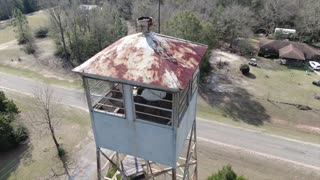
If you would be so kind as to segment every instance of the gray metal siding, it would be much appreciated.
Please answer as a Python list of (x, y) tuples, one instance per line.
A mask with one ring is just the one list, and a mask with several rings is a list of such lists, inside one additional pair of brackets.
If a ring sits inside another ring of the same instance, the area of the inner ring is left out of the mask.
[(175, 166), (175, 150), (176, 146), (174, 144), (175, 139), (174, 132), (172, 127), (165, 127), (160, 125), (156, 125), (152, 123), (147, 123), (139, 120), (133, 121), (129, 121), (125, 119), (118, 117), (111, 116), (106, 114), (97, 112), (93, 112), (94, 123), (94, 127), (96, 127), (97, 137), (97, 142), (99, 147), (101, 147), (138, 157), (148, 160), (158, 162), (170, 166)]
[(186, 142), (187, 137), (190, 132), (192, 128), (193, 123), (195, 119), (196, 115), (197, 98), (198, 92), (196, 91), (193, 96), (188, 108), (184, 115), (184, 116), (177, 130), (176, 145), (176, 159), (178, 159), (184, 147), (184, 145)]

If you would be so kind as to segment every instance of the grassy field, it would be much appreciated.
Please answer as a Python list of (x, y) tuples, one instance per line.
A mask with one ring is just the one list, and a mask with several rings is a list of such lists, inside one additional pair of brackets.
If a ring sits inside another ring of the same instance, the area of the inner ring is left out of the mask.
[[(31, 29), (33, 31), (38, 28), (44, 26), (48, 26), (49, 22), (48, 16), (47, 16), (46, 12), (43, 11), (32, 14), (28, 15), (27, 16), (28, 21)], [(15, 36), (14, 28), (9, 21), (6, 23), (0, 24), (0, 44), (5, 43), (10, 41), (15, 40), (16, 34)]]
[[(209, 79), (205, 88), (202, 88), (202, 92), (198, 104), (198, 116), (208, 119), (243, 127), (274, 134), (310, 142), (320, 143), (320, 117), (320, 101), (315, 99), (315, 95), (320, 95), (320, 89), (311, 83), (313, 80), (320, 79), (320, 76), (314, 73), (308, 74), (302, 69), (294, 69), (279, 65), (271, 60), (262, 58), (258, 60), (259, 67), (251, 67), (250, 76), (243, 76), (238, 69), (241, 63), (247, 63), (247, 59), (225, 52), (218, 52), (214, 58), (224, 61), (228, 61), (230, 64), (222, 69), (215, 69), (212, 75)], [(313, 109), (305, 111), (300, 110), (295, 106), (289, 104), (299, 104), (311, 107)]]
[[(62, 164), (58, 158), (53, 142), (48, 133), (44, 134), (40, 134), (35, 129), (31, 127), (28, 118), (28, 114), (33, 111), (35, 107), (33, 105), (34, 100), (30, 97), (22, 96), (22, 95), (7, 91), (6, 93), (8, 97), (13, 99), (21, 111), (21, 116), (30, 131), (31, 138), (29, 143), (22, 146), (16, 150), (9, 153), (0, 154), (0, 179), (7, 179), (11, 180), (18, 179), (41, 179), (50, 178), (49, 176), (53, 174), (52, 169), (54, 169), (57, 174), (63, 172)], [(73, 155), (75, 154), (78, 146), (88, 135), (90, 124), (88, 113), (82, 110), (62, 105), (59, 108), (59, 118), (61, 122), (56, 131), (58, 137), (58, 141), (62, 143), (63, 147), (66, 149), (67, 155), (70, 159), (74, 159)]]
[[(35, 39), (36, 53), (32, 55), (27, 54), (23, 51), (22, 46), (18, 45), (16, 41), (14, 41), (15, 35), (13, 31), (13, 28), (10, 24), (10, 22), (5, 22), (7, 23), (0, 24), (0, 71), (30, 78), (44, 82), (77, 89), (81, 87), (81, 82), (79, 77), (71, 72), (71, 68), (65, 66), (61, 59), (55, 56), (56, 47), (53, 39), (49, 38), (39, 39)], [(49, 22), (48, 16), (44, 10), (36, 13), (27, 16), (31, 30), (33, 31), (38, 28), (42, 26), (48, 26)]]
[(78, 89), (82, 88), (82, 84), (81, 81), (77, 80), (73, 81), (63, 80), (65, 79), (60, 79), (53, 77), (46, 77), (41, 74), (37, 73), (37, 72), (26, 69), (21, 69), (5, 65), (0, 64), (0, 71), (3, 72), (12, 74), (24, 77), (25, 78), (29, 78), (42, 82), (49, 84), (52, 84), (65, 87), (76, 89)]

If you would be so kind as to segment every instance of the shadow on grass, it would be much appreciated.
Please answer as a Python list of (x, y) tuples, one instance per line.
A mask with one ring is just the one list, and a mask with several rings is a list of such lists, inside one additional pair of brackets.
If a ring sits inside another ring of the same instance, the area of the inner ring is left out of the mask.
[(225, 92), (219, 91), (213, 91), (211, 87), (217, 86), (217, 82), (210, 85), (206, 85), (206, 87), (201, 87), (199, 91), (200, 96), (211, 106), (222, 110), (225, 116), (231, 118), (236, 121), (242, 121), (249, 124), (257, 126), (263, 125), (265, 122), (270, 120), (270, 116), (267, 113), (265, 108), (249, 94), (247, 90), (243, 88), (232, 85), (229, 80), (228, 86), (232, 86), (234, 90)]
[(249, 73), (244, 76), (251, 79), (256, 79), (256, 76), (253, 74), (249, 72)]
[(19, 165), (20, 164), (22, 163), (26, 165), (32, 163), (32, 153), (31, 153), (33, 148), (32, 145), (28, 144), (23, 144), (12, 150), (8, 152), (0, 152), (0, 180), (4, 180), (9, 178), (15, 171)]
[(290, 70), (297, 70), (302, 71), (311, 70), (308, 66), (304, 65), (305, 66), (287, 66), (287, 69)]

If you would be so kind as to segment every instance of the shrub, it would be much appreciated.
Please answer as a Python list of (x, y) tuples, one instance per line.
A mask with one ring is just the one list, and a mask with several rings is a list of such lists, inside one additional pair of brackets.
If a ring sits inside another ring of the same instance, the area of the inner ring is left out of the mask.
[(15, 122), (16, 118), (16, 116), (19, 112), (18, 108), (16, 106), (13, 102), (13, 101), (7, 99), (5, 95), (1, 90), (0, 93), (0, 152), (7, 151), (17, 146), (28, 138), (28, 133), (26, 128), (18, 123)]
[(207, 75), (208, 75), (211, 70), (211, 66), (209, 61), (210, 55), (211, 54), (207, 51), (203, 58), (203, 59), (200, 65), (199, 64), (200, 74), (200, 79), (202, 82)]
[(25, 45), (24, 48), (23, 48), (26, 54), (34, 54), (35, 53), (35, 49), (33, 45), (31, 44), (27, 44), (29, 45)]
[(27, 128), (21, 125), (18, 125), (15, 129), (14, 135), (15, 133), (15, 139), (17, 143), (23, 142), (27, 140), (28, 138), (28, 132)]
[(249, 65), (245, 64), (241, 64), (240, 67), (240, 71), (243, 72), (241, 73), (245, 75), (249, 74), (250, 70), (250, 69)]
[(260, 49), (259, 53), (258, 51), (258, 56), (263, 57), (267, 57), (272, 59), (276, 59), (279, 58), (279, 53), (270, 51), (265, 51)]
[(48, 36), (49, 29), (46, 27), (41, 27), (35, 31), (35, 37), (38, 38), (44, 38)]
[(237, 176), (237, 175), (232, 169), (230, 165), (226, 165), (228, 166), (225, 166), (220, 170), (218, 172), (207, 178), (207, 180), (246, 180), (246, 178), (242, 176)]
[(240, 53), (242, 56), (251, 57), (255, 54), (255, 50), (253, 46), (248, 42), (245, 40), (241, 40), (240, 42), (239, 40), (238, 46)]
[(60, 158), (64, 158), (65, 154), (65, 152), (64, 148), (60, 146), (58, 149), (58, 155)]

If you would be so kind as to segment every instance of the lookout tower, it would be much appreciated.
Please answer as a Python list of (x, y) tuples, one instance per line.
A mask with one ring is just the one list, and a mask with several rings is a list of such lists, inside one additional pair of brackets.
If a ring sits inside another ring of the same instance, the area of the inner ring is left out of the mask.
[[(104, 156), (118, 171), (123, 179), (130, 176), (138, 176), (146, 179), (158, 177), (159, 175), (168, 174), (174, 179), (178, 178), (185, 179), (197, 179), (196, 134), (196, 108), (199, 73), (198, 66), (207, 49), (206, 45), (196, 43), (148, 31), (152, 23), (152, 19), (147, 17), (138, 18), (138, 28), (141, 32), (123, 37), (91, 58), (87, 61), (73, 70), (82, 75), (92, 122), (92, 126), (96, 143), (97, 155), (98, 179), (102, 179), (100, 155)], [(126, 163), (131, 159), (125, 158), (130, 156), (135, 165), (134, 173), (128, 171)], [(111, 157), (102, 152), (102, 148), (114, 151), (116, 155)], [(183, 152), (187, 154), (182, 158)]]

